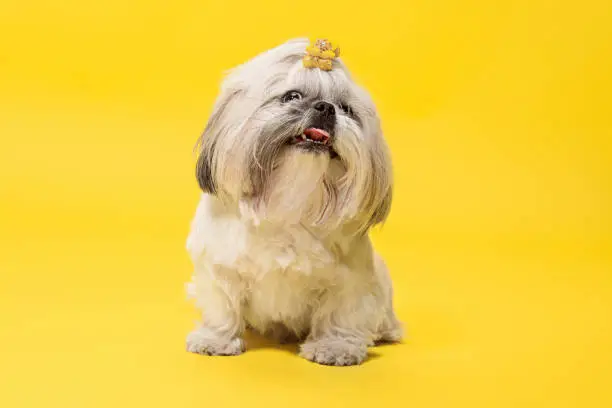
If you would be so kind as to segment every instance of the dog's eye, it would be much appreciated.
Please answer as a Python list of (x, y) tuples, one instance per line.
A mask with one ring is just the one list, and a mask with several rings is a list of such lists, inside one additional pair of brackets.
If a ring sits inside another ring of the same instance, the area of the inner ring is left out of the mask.
[(349, 105), (345, 104), (340, 104), (340, 107), (345, 114), (350, 116), (354, 116), (354, 113), (352, 109)]
[(295, 100), (301, 100), (303, 96), (300, 92), (294, 90), (286, 93), (282, 96), (282, 102), (285, 103)]

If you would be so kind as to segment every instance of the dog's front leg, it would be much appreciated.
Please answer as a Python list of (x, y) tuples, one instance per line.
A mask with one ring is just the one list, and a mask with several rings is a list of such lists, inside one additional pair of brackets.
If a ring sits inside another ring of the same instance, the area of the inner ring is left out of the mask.
[(244, 330), (244, 323), (242, 315), (242, 286), (236, 274), (230, 271), (221, 278), (205, 273), (196, 273), (194, 282), (196, 303), (203, 311), (203, 320), (200, 326), (187, 336), (187, 350), (194, 353), (209, 355), (239, 355), (245, 350), (244, 342), (241, 336)]
[(308, 360), (325, 365), (344, 366), (361, 364), (366, 358), (368, 344), (372, 344), (372, 336), (377, 320), (377, 297), (373, 288), (369, 285), (362, 285), (346, 290), (338, 289), (330, 291), (324, 295), (319, 308), (313, 315), (310, 335), (300, 349), (300, 355)]

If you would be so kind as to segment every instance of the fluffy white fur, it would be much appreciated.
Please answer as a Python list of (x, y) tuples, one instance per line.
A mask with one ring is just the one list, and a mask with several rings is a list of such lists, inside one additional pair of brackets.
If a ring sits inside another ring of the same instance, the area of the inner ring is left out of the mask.
[[(219, 97), (198, 147), (197, 176), (203, 191), (186, 245), (196, 269), (187, 290), (203, 313), (203, 322), (187, 338), (188, 351), (211, 355), (236, 355), (246, 350), (241, 335), (247, 326), (281, 341), (302, 340), (300, 355), (310, 360), (327, 365), (351, 365), (361, 363), (367, 355), (367, 347), (377, 341), (398, 341), (402, 331), (392, 309), (392, 286), (384, 261), (374, 252), (367, 233), (369, 228), (385, 220), (390, 207), (392, 186), (390, 161), (375, 108), (366, 92), (355, 84), (341, 61), (336, 59), (332, 72), (302, 68), (301, 60), (308, 42), (300, 39), (291, 41), (258, 56), (231, 72), (224, 82)], [(319, 100), (335, 105), (332, 146), (333, 152), (310, 151), (290, 143), (316, 120), (312, 107)], [(303, 96), (301, 101), (283, 102), (282, 95), (291, 90), (298, 90)]]

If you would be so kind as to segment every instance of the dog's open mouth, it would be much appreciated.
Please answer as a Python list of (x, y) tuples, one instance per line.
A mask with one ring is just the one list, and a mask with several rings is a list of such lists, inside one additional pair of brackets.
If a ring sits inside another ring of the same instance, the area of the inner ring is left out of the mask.
[(312, 127), (304, 130), (304, 131), (301, 135), (297, 136), (298, 142), (314, 143), (318, 144), (327, 145), (330, 140), (330, 135), (327, 131), (317, 128)]
[(294, 145), (309, 151), (318, 152), (329, 152), (332, 157), (336, 157), (337, 155), (332, 146), (330, 133), (320, 128), (311, 127), (304, 130), (302, 134), (295, 137), (294, 141)]

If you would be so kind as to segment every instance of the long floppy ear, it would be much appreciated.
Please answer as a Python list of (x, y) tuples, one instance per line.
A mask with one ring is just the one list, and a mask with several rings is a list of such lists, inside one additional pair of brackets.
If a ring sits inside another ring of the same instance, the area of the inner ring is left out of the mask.
[(196, 173), (196, 177), (200, 188), (205, 192), (211, 194), (216, 194), (219, 190), (219, 186), (216, 174), (217, 172), (218, 158), (216, 154), (216, 144), (224, 129), (223, 122), (226, 111), (236, 98), (241, 91), (239, 90), (223, 90), (217, 100), (204, 131), (198, 140), (196, 147), (197, 154)]
[(213, 195), (217, 193), (217, 184), (215, 181), (213, 174), (214, 147), (214, 143), (207, 143), (202, 140), (199, 150), (196, 166), (196, 176), (199, 186), (202, 191)]
[(386, 193), (383, 193), (382, 198), (378, 205), (375, 209), (370, 220), (370, 227), (384, 222), (387, 218), (390, 213), (393, 193), (393, 189), (392, 185), (389, 185)]
[(371, 178), (371, 193), (366, 201), (365, 207), (368, 208), (368, 218), (365, 227), (366, 230), (376, 225), (384, 222), (390, 213), (393, 193), (393, 177), (390, 153), (381, 133), (380, 133), (374, 148), (371, 153), (370, 157), (372, 173)]

